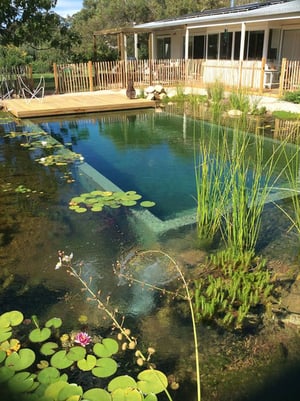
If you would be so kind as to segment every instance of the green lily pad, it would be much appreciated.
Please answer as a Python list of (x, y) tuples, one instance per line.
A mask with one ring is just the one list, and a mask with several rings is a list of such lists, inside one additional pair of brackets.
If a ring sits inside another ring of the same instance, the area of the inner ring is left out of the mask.
[(58, 394), (57, 401), (62, 401), (67, 400), (70, 398), (68, 397), (77, 396), (81, 396), (83, 392), (82, 387), (75, 384), (68, 384), (62, 388), (59, 392)]
[(51, 335), (51, 330), (47, 327), (45, 327), (41, 329), (39, 328), (37, 328), (33, 330), (29, 333), (29, 337), (30, 341), (35, 342), (42, 342), (48, 339)]
[(119, 346), (118, 342), (115, 340), (110, 338), (106, 338), (102, 340), (102, 343), (96, 343), (93, 348), (93, 351), (97, 356), (102, 357), (109, 357), (114, 354), (118, 352)]
[(6, 366), (2, 366), (1, 368), (0, 366), (0, 383), (3, 383), (7, 381), (12, 377), (15, 375), (15, 371)]
[(21, 372), (16, 374), (11, 378), (9, 379), (8, 384), (9, 388), (13, 390), (14, 393), (20, 393), (29, 391), (32, 387), (34, 383), (34, 381), (35, 375), (33, 375), (28, 372)]
[(84, 400), (91, 401), (100, 401), (98, 400), (105, 401), (111, 401), (111, 396), (108, 392), (103, 389), (95, 388), (88, 390), (87, 391), (83, 393)]
[(72, 346), (66, 355), (67, 358), (72, 361), (78, 361), (84, 359), (86, 354), (86, 350), (84, 347), (78, 346), (74, 346), (73, 348)]
[(137, 388), (137, 384), (135, 380), (131, 377), (127, 375), (121, 375), (123, 376), (119, 376), (111, 380), (108, 385), (108, 390), (111, 392), (119, 388), (126, 388), (130, 387), (133, 388)]
[(5, 351), (4, 350), (0, 350), (0, 363), (1, 363), (5, 360), (6, 356), (7, 356)]
[(12, 328), (10, 327), (4, 327), (0, 328), (0, 342), (6, 341), (8, 339), (12, 336)]
[(158, 401), (158, 400), (157, 396), (153, 393), (149, 393), (144, 399), (144, 401)]
[(152, 201), (142, 201), (140, 204), (140, 206), (147, 208), (152, 207), (156, 205), (156, 203)]
[(23, 322), (24, 318), (23, 314), (21, 312), (17, 311), (10, 311), (5, 313), (0, 316), (0, 327), (2, 327), (2, 325), (4, 322), (8, 322), (10, 326), (16, 326)]
[(51, 358), (50, 362), (52, 366), (58, 369), (64, 369), (70, 367), (73, 363), (73, 361), (67, 358), (66, 354), (68, 353), (64, 350), (62, 350), (57, 352), (51, 357)]
[(46, 399), (47, 397), (51, 400), (57, 400), (58, 395), (63, 388), (68, 386), (69, 385), (67, 382), (63, 381), (56, 381), (58, 382), (51, 383), (46, 389), (44, 395)]
[(139, 373), (138, 378), (139, 380), (137, 384), (139, 389), (145, 394), (152, 393), (157, 394), (163, 391), (167, 388), (168, 382), (168, 380), (164, 373), (160, 371), (153, 369), (148, 369)]
[(86, 359), (79, 360), (77, 363), (78, 368), (83, 371), (87, 371), (91, 370), (95, 367), (97, 359), (96, 358), (94, 355), (87, 355)]
[(121, 204), (124, 206), (129, 206), (127, 207), (132, 206), (133, 206), (137, 204), (137, 202), (133, 200), (123, 200), (122, 202), (121, 200)]
[(58, 381), (59, 376), (60, 378), (60, 374), (59, 370), (53, 367), (48, 367), (39, 372), (37, 378), (40, 383), (45, 384), (49, 384)]
[(57, 328), (61, 327), (62, 323), (62, 319), (54, 317), (54, 318), (51, 319), (46, 322), (45, 327), (49, 328), (52, 327)]
[(94, 368), (93, 368), (92, 372), (94, 376), (103, 378), (108, 377), (114, 374), (117, 370), (118, 365), (117, 364), (113, 359), (109, 358), (101, 358), (97, 360), (96, 365), (98, 365)]
[(138, 389), (134, 388), (126, 388), (124, 389), (120, 388), (115, 390), (114, 390), (111, 395), (112, 397), (112, 401), (141, 401), (145, 398), (142, 397), (142, 395)]
[(82, 207), (77, 207), (79, 208), (74, 209), (76, 213), (84, 213), (88, 210), (87, 209)]
[(35, 360), (35, 354), (32, 350), (27, 348), (23, 348), (18, 351), (19, 352), (14, 352), (7, 357), (5, 361), (5, 366), (6, 366), (13, 370), (17, 371), (26, 369), (31, 366), (34, 362)]
[(53, 342), (47, 342), (41, 346), (40, 351), (42, 354), (47, 356), (52, 355), (55, 353), (57, 348), (58, 348), (58, 344)]

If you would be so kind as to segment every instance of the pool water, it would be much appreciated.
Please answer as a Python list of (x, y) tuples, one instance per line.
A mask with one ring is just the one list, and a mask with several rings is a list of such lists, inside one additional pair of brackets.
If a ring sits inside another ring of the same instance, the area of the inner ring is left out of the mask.
[[(132, 329), (143, 346), (153, 345), (158, 352), (153, 361), (168, 374), (176, 374), (181, 384), (179, 392), (172, 394), (175, 401), (185, 398), (194, 401), (195, 388), (191, 381), (194, 376), (193, 342), (190, 319), (184, 316), (185, 305), (173, 304), (173, 300), (138, 285), (128, 285), (115, 276), (112, 267), (119, 261), (124, 264), (131, 253), (146, 248), (146, 242), (142, 241), (135, 225), (131, 224), (131, 209), (119, 209), (95, 213), (77, 214), (68, 209), (68, 200), (86, 190), (82, 182), (82, 170), (68, 166), (45, 167), (35, 162), (36, 154), (20, 146), (22, 139), (4, 137), (7, 132), (22, 130), (24, 127), (14, 125), (0, 126), (0, 225), (1, 229), (0, 246), (1, 269), (0, 276), (0, 310), (20, 309), (28, 319), (34, 313), (42, 321), (54, 316), (62, 317), (66, 330), (76, 329), (80, 315), (88, 316), (89, 329), (99, 336), (110, 329), (110, 324), (93, 304), (87, 302), (80, 285), (64, 269), (54, 270), (58, 260), (58, 249), (74, 254), (74, 265), (95, 290), (101, 290), (101, 296), (113, 310), (118, 309), (121, 320), (125, 315), (125, 324)], [(68, 147), (84, 155), (87, 162), (95, 164), (98, 158), (102, 159), (101, 168), (94, 165), (102, 174), (124, 190), (137, 190), (145, 199), (154, 200), (159, 204), (153, 212), (167, 221), (195, 207), (195, 184), (193, 156), (194, 134), (200, 132), (201, 122), (151, 111), (84, 116), (38, 122), (49, 132)], [(256, 378), (257, 366), (253, 362), (253, 371), (242, 376), (235, 368), (236, 362), (245, 360), (245, 365), (253, 357), (251, 344), (257, 345), (254, 339), (216, 330), (212, 327), (199, 325), (204, 401), (235, 401), (243, 399)], [(181, 263), (185, 273), (189, 274), (207, 255), (195, 247), (195, 227), (191, 224), (170, 232), (150, 244), (152, 248), (164, 250)], [(294, 263), (298, 245), (297, 238), (288, 233), (289, 223), (274, 207), (267, 217), (264, 251), (269, 254), (275, 248), (277, 258)], [(136, 270), (136, 278), (160, 285), (169, 284), (169, 276), (160, 273), (157, 259), (140, 261)], [(276, 349), (271, 348), (261, 369), (261, 379), (268, 369), (276, 373), (280, 368), (277, 363), (273, 370), (270, 361), (276, 358)], [(135, 174), (141, 170), (147, 183), (145, 187), (135, 181)], [(25, 193), (15, 192), (21, 184), (32, 191)], [(179, 164), (186, 173), (182, 177), (174, 162)], [(165, 191), (169, 201), (160, 201)], [(168, 172), (168, 180), (162, 178), (164, 172)], [(92, 157), (88, 161), (89, 155), (84, 149), (90, 150)], [(135, 155), (139, 161), (138, 168), (134, 161)], [(187, 193), (180, 189), (182, 183)], [(69, 182), (70, 175), (75, 182)], [(171, 211), (173, 203), (176, 212)], [(208, 125), (207, 132), (212, 133)]]

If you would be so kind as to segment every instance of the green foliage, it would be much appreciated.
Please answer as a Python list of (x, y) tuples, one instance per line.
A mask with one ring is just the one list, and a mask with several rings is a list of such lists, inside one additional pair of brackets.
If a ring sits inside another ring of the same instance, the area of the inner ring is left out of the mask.
[(300, 92), (298, 89), (297, 91), (289, 92), (285, 93), (283, 99), (286, 101), (298, 104), (300, 103)]
[(276, 118), (284, 120), (298, 120), (300, 119), (300, 115), (299, 113), (295, 113), (286, 111), (275, 111), (271, 113), (274, 118)]
[[(47, 321), (43, 327), (34, 319), (35, 328), (28, 333), (29, 343), (43, 343), (39, 351), (36, 347), (30, 348), (23, 348), (18, 339), (13, 339), (9, 342), (1, 336), (20, 334), (25, 341), (27, 326), (19, 327), (24, 319), (23, 314), (18, 311), (12, 311), (0, 315), (0, 381), (2, 388), (7, 389), (11, 396), (11, 400), (15, 400), (14, 396), (29, 401), (77, 401), (81, 399), (88, 401), (129, 401), (158, 400), (147, 396), (166, 391), (168, 383), (165, 374), (153, 368), (142, 370), (136, 380), (130, 376), (118, 376), (111, 378), (118, 371), (118, 364), (114, 358), (118, 356), (119, 350), (118, 342), (111, 338), (105, 338), (100, 342), (85, 346), (77, 345), (72, 339), (65, 348), (57, 342), (57, 331), (62, 323), (61, 319), (55, 317)], [(93, 388), (87, 389), (74, 383), (69, 383), (68, 374), (76, 370), (87, 372), (91, 375), (102, 379), (110, 378), (104, 388)], [(46, 358), (36, 365), (35, 364), (41, 357)], [(72, 338), (65, 334), (60, 338)], [(45, 342), (49, 337), (53, 341)], [(85, 335), (87, 333), (77, 333)]]
[(229, 98), (230, 108), (235, 110), (239, 110), (246, 114), (250, 112), (251, 108), (249, 98), (246, 94), (241, 91), (236, 91), (238, 92), (234, 92), (230, 93)]
[[(141, 199), (141, 195), (137, 194), (136, 191), (119, 192), (105, 191), (99, 190), (95, 190), (88, 193), (84, 193), (79, 196), (74, 197), (70, 200), (69, 205), (69, 209), (74, 211), (78, 213), (83, 213), (90, 209), (93, 212), (98, 212), (102, 211), (104, 207), (117, 208), (121, 206), (127, 206), (125, 207), (134, 206), (137, 204), (137, 200)], [(151, 207), (155, 205), (155, 203), (150, 201), (144, 201), (140, 203), (140, 206), (145, 207)]]
[[(264, 261), (258, 261), (257, 264), (246, 269), (242, 266), (237, 266), (226, 264), (227, 256), (222, 261), (220, 253), (211, 260), (211, 265), (213, 273), (195, 281), (194, 303), (195, 313), (197, 320), (211, 320), (222, 326), (231, 327), (237, 329), (241, 329), (249, 316), (250, 313), (257, 305), (265, 305), (273, 287), (270, 281), (270, 274), (265, 268)], [(220, 269), (216, 270), (216, 266), (220, 266)]]

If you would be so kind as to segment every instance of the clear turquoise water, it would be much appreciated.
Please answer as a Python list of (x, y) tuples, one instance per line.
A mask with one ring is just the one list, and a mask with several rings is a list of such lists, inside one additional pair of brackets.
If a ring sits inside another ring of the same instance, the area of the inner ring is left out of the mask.
[[(151, 110), (126, 113), (118, 113), (107, 115), (95, 115), (77, 118), (69, 117), (54, 119), (42, 123), (41, 127), (74, 151), (83, 154), (85, 161), (123, 190), (136, 190), (146, 200), (154, 201), (157, 205), (151, 210), (159, 219), (166, 220), (175, 218), (196, 207), (195, 162), (195, 147), (197, 155), (197, 163), (201, 163), (202, 158), (199, 146), (200, 141), (212, 143), (210, 158), (214, 161), (218, 147), (218, 143), (222, 142), (225, 135), (230, 148), (234, 148), (236, 140), (234, 130), (221, 127), (191, 118), (161, 113)], [(277, 145), (275, 141), (266, 138), (264, 144), (264, 157), (266, 162)], [(255, 141), (250, 136), (247, 153), (251, 162), (255, 167)], [(284, 158), (278, 164), (274, 174), (280, 173), (285, 162)], [(251, 186), (251, 171), (247, 180)], [(264, 184), (264, 177), (261, 177), (261, 183)]]

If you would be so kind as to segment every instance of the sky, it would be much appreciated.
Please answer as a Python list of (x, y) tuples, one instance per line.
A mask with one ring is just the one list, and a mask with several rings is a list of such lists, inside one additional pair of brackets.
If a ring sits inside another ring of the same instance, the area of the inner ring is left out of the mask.
[(57, 0), (57, 4), (54, 10), (55, 12), (63, 17), (70, 16), (75, 13), (81, 10), (82, 6), (83, 0)]

